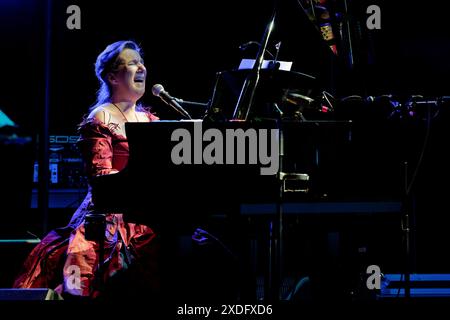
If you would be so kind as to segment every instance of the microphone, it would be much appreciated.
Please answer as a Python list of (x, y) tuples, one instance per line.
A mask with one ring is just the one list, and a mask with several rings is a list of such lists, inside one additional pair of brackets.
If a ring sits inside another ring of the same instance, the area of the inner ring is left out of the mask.
[(241, 50), (245, 50), (252, 45), (255, 45), (260, 46), (260, 43), (256, 41), (250, 41), (240, 45), (239, 48)]
[[(240, 45), (239, 48), (242, 52), (243, 51), (247, 50), (250, 46), (255, 45), (259, 47), (262, 45), (259, 42), (255, 41), (250, 41)], [(264, 51), (266, 52), (270, 55), (272, 59), (275, 59), (273, 54), (267, 49)]]
[(164, 90), (164, 87), (160, 84), (157, 84), (153, 85), (152, 90), (153, 95), (159, 97), (161, 100), (188, 119), (192, 119), (188, 112), (178, 103), (179, 99), (172, 97), (168, 92)]

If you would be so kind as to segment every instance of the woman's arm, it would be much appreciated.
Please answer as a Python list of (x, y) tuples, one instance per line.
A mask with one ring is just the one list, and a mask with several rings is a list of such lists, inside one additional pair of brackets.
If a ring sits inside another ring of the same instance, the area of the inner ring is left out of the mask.
[(80, 138), (78, 142), (78, 146), (82, 154), (85, 165), (86, 172), (89, 178), (104, 174), (117, 173), (118, 171), (112, 168), (112, 159), (113, 155), (112, 140), (112, 134), (105, 121), (108, 113), (102, 109), (89, 117), (81, 124), (79, 128)]

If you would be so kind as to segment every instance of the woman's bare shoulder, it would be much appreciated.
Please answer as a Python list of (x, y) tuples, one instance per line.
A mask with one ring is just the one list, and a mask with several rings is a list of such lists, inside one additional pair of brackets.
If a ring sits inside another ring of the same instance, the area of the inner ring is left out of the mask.
[(91, 111), (87, 117), (87, 119), (90, 119), (99, 121), (107, 125), (111, 122), (111, 117), (112, 119), (111, 113), (109, 110), (109, 108), (111, 104), (110, 103), (106, 103), (98, 106)]

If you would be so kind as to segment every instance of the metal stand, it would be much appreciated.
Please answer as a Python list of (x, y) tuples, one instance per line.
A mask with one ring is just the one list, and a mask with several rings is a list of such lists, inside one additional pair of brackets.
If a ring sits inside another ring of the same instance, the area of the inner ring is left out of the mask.
[(279, 126), (279, 135), (278, 139), (279, 145), (279, 169), (277, 175), (278, 187), (276, 218), (269, 223), (269, 256), (268, 277), (267, 281), (268, 285), (268, 296), (270, 301), (278, 301), (280, 298), (280, 292), (282, 277), (282, 259), (283, 241), (282, 243), (283, 235), (283, 213), (282, 209), (283, 197), (282, 166), (284, 155), (284, 143), (282, 131)]
[(410, 216), (412, 208), (411, 207), (411, 201), (408, 190), (408, 162), (404, 162), (404, 174), (405, 188), (404, 197), (402, 205), (403, 216), (402, 217), (402, 232), (404, 233), (405, 251), (405, 270), (404, 274), (405, 282), (404, 280), (405, 299), (409, 300), (411, 296), (411, 285), (410, 278), (412, 261), (411, 240), (411, 216)]
[[(446, 97), (442, 97), (435, 100), (421, 100), (418, 98), (411, 98), (411, 100), (406, 103), (406, 110), (414, 115), (418, 114), (419, 107), (424, 105), (426, 113), (423, 119), (427, 121), (426, 129), (426, 133), (420, 156), (413, 173), (411, 179), (408, 179), (408, 172), (409, 170), (407, 161), (404, 162), (404, 192), (402, 204), (402, 209), (403, 213), (402, 220), (402, 231), (404, 232), (405, 250), (405, 270), (404, 274), (405, 278), (405, 299), (409, 300), (411, 296), (411, 288), (410, 275), (412, 271), (415, 260), (411, 246), (414, 234), (415, 224), (413, 198), (412, 192), (417, 176), (419, 169), (422, 164), (424, 154), (429, 141), (431, 125), (431, 120), (436, 116), (440, 106), (446, 99)], [(432, 111), (434, 107), (436, 110), (433, 115)]]
[(266, 291), (270, 300), (273, 301), (278, 301), (283, 298), (281, 295), (281, 290), (283, 275), (283, 270), (284, 256), (283, 252), (284, 248), (283, 241), (283, 207), (284, 195), (291, 192), (306, 193), (309, 191), (307, 184), (310, 175), (302, 173), (288, 173), (284, 172), (283, 164), (284, 156), (284, 140), (282, 128), (279, 125), (279, 168), (277, 180), (279, 184), (275, 219), (269, 223), (269, 258), (268, 273)]

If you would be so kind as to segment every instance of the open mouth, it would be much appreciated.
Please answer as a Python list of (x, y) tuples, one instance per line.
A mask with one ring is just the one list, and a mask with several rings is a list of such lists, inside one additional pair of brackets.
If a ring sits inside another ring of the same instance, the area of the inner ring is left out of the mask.
[(145, 74), (143, 73), (136, 73), (134, 79), (133, 78), (134, 82), (139, 83), (143, 83), (145, 80)]

